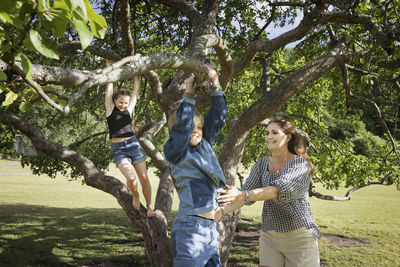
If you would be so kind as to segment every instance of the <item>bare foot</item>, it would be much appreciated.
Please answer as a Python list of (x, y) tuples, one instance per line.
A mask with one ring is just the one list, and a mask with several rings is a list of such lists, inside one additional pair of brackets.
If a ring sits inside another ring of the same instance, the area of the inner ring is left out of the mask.
[(139, 195), (135, 196), (134, 194), (132, 204), (134, 208), (134, 209), (139, 210), (140, 208), (140, 202)]
[(156, 215), (154, 214), (156, 214), (152, 208), (152, 206), (150, 205), (148, 206), (147, 207), (147, 215), (148, 217), (152, 217)]

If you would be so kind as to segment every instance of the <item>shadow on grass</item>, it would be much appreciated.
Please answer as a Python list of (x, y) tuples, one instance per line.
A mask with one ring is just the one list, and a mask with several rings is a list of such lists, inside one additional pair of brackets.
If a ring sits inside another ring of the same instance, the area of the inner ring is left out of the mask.
[(229, 258), (228, 267), (233, 267), (258, 266), (259, 260), (258, 252), (259, 242), (259, 230), (261, 226), (261, 220), (257, 219), (241, 217), (237, 225), (234, 239), (232, 245)]
[(16, 205), (0, 205), (0, 266), (125, 266), (144, 266), (149, 265), (143, 247), (143, 240), (141, 234), (136, 231), (122, 210), (116, 209), (72, 209), (18, 204)]
[[(118, 266), (149, 266), (143, 247), (143, 239), (140, 233), (132, 227), (131, 223), (121, 209), (74, 209), (18, 204), (11, 205), (0, 205), (0, 266), (103, 266), (107, 267)], [(258, 266), (258, 241), (260, 221), (251, 219), (241, 218), (238, 224), (232, 248), (228, 266)], [(175, 215), (173, 211), (168, 222), (170, 226)]]

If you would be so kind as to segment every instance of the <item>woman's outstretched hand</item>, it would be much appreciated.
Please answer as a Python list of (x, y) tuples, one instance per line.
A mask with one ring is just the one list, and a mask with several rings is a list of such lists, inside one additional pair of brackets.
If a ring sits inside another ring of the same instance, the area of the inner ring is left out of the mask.
[(231, 203), (234, 202), (244, 201), (244, 192), (240, 191), (240, 190), (233, 186), (227, 185), (225, 189), (219, 189), (218, 191), (221, 195), (217, 197), (217, 200), (219, 204), (223, 206)]

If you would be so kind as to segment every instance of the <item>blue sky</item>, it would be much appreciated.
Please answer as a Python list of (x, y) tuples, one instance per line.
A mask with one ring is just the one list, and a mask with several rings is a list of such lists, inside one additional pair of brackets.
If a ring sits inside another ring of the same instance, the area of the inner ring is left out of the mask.
[[(267, 27), (265, 31), (269, 33), (268, 36), (269, 39), (272, 39), (280, 35), (281, 34), (293, 29), (297, 27), (303, 17), (301, 13), (301, 16), (296, 17), (294, 24), (290, 25), (286, 25), (283, 27), (275, 27), (272, 22), (268, 27)], [(301, 41), (297, 41), (295, 42), (289, 43), (286, 47), (290, 48), (293, 47)], [(259, 22), (260, 27), (264, 26), (262, 25), (263, 21), (259, 21), (258, 24)]]

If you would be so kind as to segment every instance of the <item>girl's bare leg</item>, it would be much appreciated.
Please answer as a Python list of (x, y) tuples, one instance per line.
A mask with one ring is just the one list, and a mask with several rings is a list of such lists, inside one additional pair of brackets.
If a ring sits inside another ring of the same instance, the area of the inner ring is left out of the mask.
[(125, 176), (127, 183), (128, 188), (130, 189), (133, 195), (133, 199), (132, 204), (134, 208), (134, 209), (139, 210), (140, 208), (140, 203), (139, 194), (137, 190), (137, 179), (135, 174), (135, 170), (131, 163), (128, 161), (122, 161), (118, 166), (118, 167), (123, 175)]
[(152, 207), (151, 200), (151, 185), (147, 174), (146, 163), (147, 162), (143, 161), (142, 162), (135, 164), (134, 167), (139, 178), (142, 187), (142, 191), (146, 202), (147, 214), (148, 217), (151, 217), (155, 215), (155, 213)]

